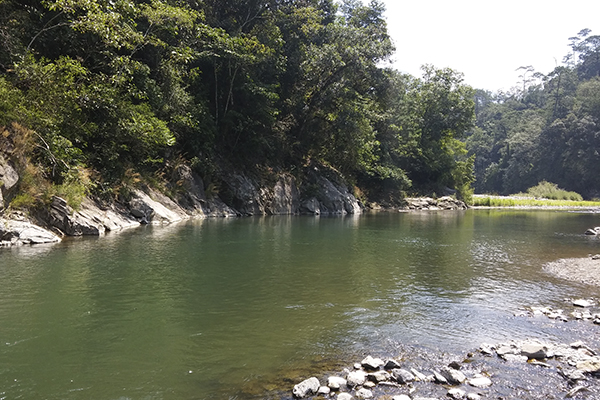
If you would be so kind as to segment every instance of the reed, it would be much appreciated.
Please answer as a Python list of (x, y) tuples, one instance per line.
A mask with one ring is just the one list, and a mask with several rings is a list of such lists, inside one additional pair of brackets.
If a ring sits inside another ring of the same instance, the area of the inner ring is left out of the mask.
[(473, 206), (488, 207), (580, 207), (600, 207), (600, 201), (583, 201), (561, 200), (527, 198), (518, 198), (494, 196), (474, 196), (473, 201)]

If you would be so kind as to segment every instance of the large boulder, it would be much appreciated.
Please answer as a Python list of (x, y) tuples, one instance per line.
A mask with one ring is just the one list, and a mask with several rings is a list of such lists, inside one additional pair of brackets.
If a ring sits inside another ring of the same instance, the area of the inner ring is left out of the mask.
[(189, 217), (187, 213), (177, 204), (173, 200), (159, 192), (146, 188), (147, 192), (137, 189), (133, 191), (133, 197), (128, 204), (132, 216), (136, 218), (141, 223), (146, 223), (157, 224), (178, 222)]
[(49, 231), (33, 224), (27, 221), (11, 220), (0, 219), (0, 245), (5, 246), (31, 244), (56, 243), (61, 241), (60, 237)]
[(330, 168), (313, 164), (306, 169), (306, 181), (301, 188), (301, 194), (304, 199), (300, 207), (300, 213), (305, 214), (341, 215), (348, 214), (358, 214), (362, 212), (362, 206), (353, 194), (351, 194), (346, 183), (338, 172)]
[(297, 398), (304, 398), (317, 393), (320, 387), (320, 381), (315, 377), (311, 377), (294, 386), (293, 391), (293, 395)]
[(105, 234), (105, 226), (98, 221), (74, 211), (71, 207), (69, 207), (66, 200), (58, 196), (54, 196), (51, 204), (48, 210), (45, 210), (44, 220), (51, 226), (59, 230), (64, 234), (70, 236), (94, 235), (97, 236)]

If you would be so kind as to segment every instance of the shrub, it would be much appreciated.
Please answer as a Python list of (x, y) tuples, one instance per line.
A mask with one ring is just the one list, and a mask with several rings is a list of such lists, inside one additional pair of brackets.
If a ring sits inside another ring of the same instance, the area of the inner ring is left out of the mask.
[(575, 192), (567, 191), (559, 188), (556, 184), (549, 182), (545, 181), (541, 181), (538, 185), (532, 187), (527, 190), (527, 194), (536, 198), (540, 198), (556, 200), (561, 200), (582, 201), (583, 199), (581, 195)]

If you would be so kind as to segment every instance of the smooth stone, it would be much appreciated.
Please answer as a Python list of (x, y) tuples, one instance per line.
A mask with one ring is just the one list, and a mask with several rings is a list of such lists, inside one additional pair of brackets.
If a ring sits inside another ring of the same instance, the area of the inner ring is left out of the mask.
[(595, 373), (593, 374), (600, 372), (600, 358), (598, 357), (593, 357), (589, 359), (581, 361), (577, 363), (576, 368), (581, 371), (589, 373)]
[(389, 372), (383, 371), (375, 371), (377, 372), (369, 373), (367, 376), (368, 379), (372, 381), (377, 383), (389, 380), (391, 376)]
[(438, 372), (437, 371), (433, 371), (434, 378), (436, 382), (443, 384), (447, 384), (448, 382), (446, 378)]
[(422, 373), (417, 370), (413, 368), (411, 368), (410, 372), (415, 376), (415, 380), (420, 380), (418, 381), (426, 382), (428, 381), (428, 377)]
[(445, 367), (440, 372), (441, 375), (451, 384), (460, 384), (466, 381), (466, 376), (461, 372), (457, 370), (451, 368)]
[(492, 381), (487, 377), (483, 376), (478, 376), (468, 380), (468, 384), (474, 387), (480, 388), (484, 388), (492, 385)]
[(326, 395), (330, 394), (331, 390), (332, 389), (326, 386), (321, 386), (317, 392), (318, 395)]
[(410, 372), (407, 370), (399, 368), (391, 370), (391, 373), (394, 378), (397, 382), (402, 384), (406, 384), (415, 380), (415, 376)]
[(377, 384), (375, 382), (371, 381), (366, 381), (363, 385), (363, 387), (368, 388), (373, 388), (377, 386)]
[(378, 358), (374, 358), (371, 356), (367, 356), (366, 358), (361, 361), (361, 363), (362, 367), (373, 370), (377, 370), (385, 364), (382, 359)]
[(467, 399), (468, 400), (480, 400), (482, 398), (479, 394), (475, 393), (468, 393), (466, 397)]
[(392, 400), (411, 400), (411, 398), (407, 395), (401, 394), (403, 395), (397, 395), (392, 397)]
[(516, 346), (510, 345), (500, 345), (496, 350), (497, 355), (501, 357), (502, 357), (506, 355), (515, 355), (520, 354), (520, 348), (519, 350)]
[(578, 307), (587, 308), (593, 305), (594, 304), (589, 301), (584, 299), (573, 300), (573, 305)]
[(453, 388), (448, 391), (448, 396), (454, 399), (461, 399), (465, 398), (466, 394), (467, 393), (463, 390), (458, 388)]
[(353, 371), (349, 373), (346, 379), (347, 381), (347, 386), (353, 387), (357, 386), (361, 386), (365, 383), (367, 378), (367, 374), (363, 371), (361, 370), (357, 370), (359, 371)]
[(373, 394), (371, 390), (364, 388), (357, 390), (355, 394), (356, 398), (359, 399), (363, 400), (365, 399), (369, 399), (373, 398)]
[(345, 393), (341, 393), (337, 396), (337, 400), (354, 400), (353, 396), (348, 393), (347, 393), (343, 392)]
[(401, 366), (400, 363), (393, 359), (388, 359), (385, 364), (384, 367), (384, 369), (389, 370), (402, 367)]
[(333, 376), (328, 377), (328, 382), (327, 386), (332, 389), (337, 390), (338, 390), (342, 387), (347, 385), (347, 380), (341, 377)]
[(549, 355), (547, 346), (537, 342), (527, 342), (521, 345), (521, 355), (525, 356), (529, 359), (541, 359), (548, 358)]
[(527, 362), (528, 360), (528, 358), (527, 357), (522, 355), (508, 354), (503, 354), (505, 355), (501, 356), (505, 361), (510, 362)]
[(317, 393), (320, 387), (319, 380), (315, 377), (311, 377), (294, 386), (293, 391), (293, 395), (298, 398), (304, 398), (310, 395)]

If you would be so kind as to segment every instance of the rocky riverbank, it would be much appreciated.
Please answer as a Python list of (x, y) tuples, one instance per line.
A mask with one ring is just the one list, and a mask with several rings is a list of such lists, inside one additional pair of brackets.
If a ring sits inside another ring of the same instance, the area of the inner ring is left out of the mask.
[(547, 264), (543, 267), (546, 271), (560, 278), (596, 286), (600, 286), (600, 255), (589, 255), (591, 256), (580, 258), (575, 258), (561, 259)]
[[(434, 365), (423, 368), (416, 367), (409, 361), (390, 358), (384, 359), (368, 356), (359, 363), (336, 374), (319, 378), (311, 377), (295, 385), (292, 389), (293, 398), (334, 398), (338, 400), (368, 399), (395, 400), (433, 400), (446, 398), (475, 400), (487, 398), (508, 399), (541, 399), (578, 398), (598, 399), (599, 393), (600, 358), (596, 351), (580, 340), (569, 344), (545, 342), (534, 340), (512, 341), (493, 345), (484, 344), (461, 360), (451, 362), (446, 365)], [(525, 377), (527, 373), (546, 376), (546, 385), (532, 387)], [(506, 380), (507, 373), (519, 371), (519, 376), (514, 376), (512, 384)]]
[[(100, 235), (146, 224), (168, 224), (192, 218), (227, 217), (262, 215), (333, 215), (358, 214), (371, 207), (381, 209), (375, 204), (367, 206), (357, 199), (339, 172), (322, 165), (313, 164), (305, 167), (302, 183), (289, 173), (271, 173), (262, 176), (224, 169), (217, 183), (207, 183), (188, 166), (182, 165), (177, 168), (162, 192), (145, 185), (130, 189), (127, 197), (109, 201), (91, 198), (86, 198), (77, 209), (71, 208), (65, 199), (54, 196), (48, 207), (26, 215), (18, 212), (5, 212), (12, 198), (16, 195), (20, 178), (16, 169), (10, 162), (0, 157), (0, 246), (59, 242), (63, 236)], [(401, 210), (450, 210), (467, 209), (466, 204), (449, 196), (436, 199), (426, 198), (406, 199), (405, 205), (394, 208)]]
[(534, 319), (545, 318), (557, 324), (583, 324), (575, 328), (583, 335), (582, 339), (569, 343), (560, 343), (539, 339), (515, 340), (494, 344), (482, 344), (476, 349), (449, 362), (442, 354), (427, 354), (428, 364), (423, 364), (414, 354), (395, 358), (380, 358), (368, 356), (358, 363), (337, 373), (319, 377), (313, 376), (298, 383), (292, 388), (290, 398), (353, 400), (371, 399), (386, 400), (439, 400), (448, 398), (473, 400), (489, 398), (502, 399), (562, 399), (567, 398), (600, 399), (600, 351), (597, 337), (600, 326), (600, 310), (596, 299), (565, 299), (563, 308), (528, 306), (514, 316)]

